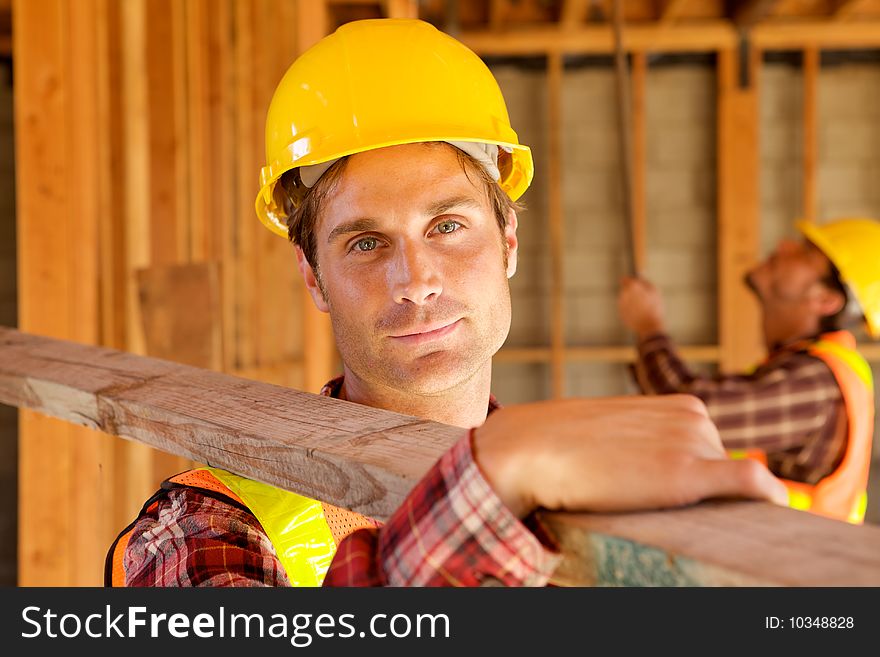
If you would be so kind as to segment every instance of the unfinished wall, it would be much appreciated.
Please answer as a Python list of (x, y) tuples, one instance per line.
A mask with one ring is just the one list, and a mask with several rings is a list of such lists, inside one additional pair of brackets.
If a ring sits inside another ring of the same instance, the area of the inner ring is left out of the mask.
[[(711, 61), (661, 60), (649, 61), (646, 90), (647, 158), (647, 275), (663, 292), (670, 334), (681, 344), (717, 344), (716, 208), (716, 102), (715, 69)], [(626, 268), (621, 197), (614, 75), (608, 61), (568, 61), (563, 84), (563, 206), (565, 217), (565, 267), (566, 345), (573, 346), (631, 344), (631, 339), (618, 321), (615, 303), (618, 278)], [(853, 213), (880, 218), (880, 62), (845, 63), (826, 57), (820, 74), (818, 101), (819, 144), (817, 210), (819, 220)], [(528, 209), (520, 214), (520, 270), (511, 282), (514, 313), (508, 347), (548, 346), (550, 339), (550, 274), (546, 153), (548, 149), (546, 83), (543, 61), (531, 60), (519, 63), (503, 62), (490, 63), (508, 102), (512, 123), (522, 142), (532, 147), (536, 163), (535, 181), (523, 200)], [(761, 70), (760, 103), (762, 250), (766, 254), (781, 238), (795, 236), (793, 222), (802, 212), (802, 79), (800, 66), (770, 61)], [(508, 404), (550, 397), (549, 368), (545, 363), (497, 363), (493, 384), (497, 397)], [(566, 369), (566, 395), (575, 396), (613, 395), (634, 392), (625, 365), (614, 363), (569, 363)], [(880, 523), (880, 467), (874, 466), (868, 519)], [(875, 442), (875, 462), (880, 462), (880, 434)], [(694, 364), (696, 369), (712, 372), (715, 366)]]
[[(664, 293), (670, 332), (687, 345), (716, 343), (715, 270), (715, 72), (711, 64), (665, 63), (661, 60), (650, 65), (646, 86), (647, 166), (647, 274)], [(568, 61), (563, 84), (563, 209), (565, 217), (565, 339), (567, 346), (599, 346), (631, 344), (631, 339), (618, 320), (616, 305), (618, 282), (627, 269), (614, 73), (607, 60), (581, 59)], [(536, 163), (536, 180), (523, 199), (528, 209), (520, 216), (520, 270), (511, 282), (514, 312), (513, 324), (507, 346), (519, 347), (549, 344), (550, 276), (547, 184), (546, 77), (540, 61), (521, 65), (505, 63), (492, 66), (507, 99), (512, 122), (521, 140), (532, 147)], [(566, 374), (566, 393), (572, 397), (634, 392), (626, 367), (617, 363), (569, 363)], [(497, 364), (494, 389), (500, 398), (513, 403), (549, 396), (548, 368), (545, 364)]]

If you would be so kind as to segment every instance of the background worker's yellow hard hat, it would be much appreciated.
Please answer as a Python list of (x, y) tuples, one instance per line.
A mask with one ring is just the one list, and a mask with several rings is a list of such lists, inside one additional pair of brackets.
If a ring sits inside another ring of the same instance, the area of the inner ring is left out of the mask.
[(880, 222), (865, 218), (844, 218), (824, 224), (815, 224), (802, 221), (797, 223), (797, 227), (807, 239), (818, 247), (831, 261), (839, 271), (842, 280), (854, 295), (864, 314), (869, 332), (874, 339), (880, 337)]
[(493, 75), (479, 57), (461, 43), (420, 20), (380, 19), (349, 22), (308, 50), (292, 64), (277, 87), (269, 107), (266, 124), (266, 163), (261, 172), (261, 189), (256, 200), (256, 212), (262, 222), (275, 233), (287, 237), (286, 217), (273, 192), (281, 175), (294, 168), (318, 164), (359, 152), (399, 144), (434, 141), (473, 142), (498, 145), (505, 151), (499, 161), (499, 184), (514, 201), (528, 188), (534, 172), (530, 148), (520, 144), (511, 126), (504, 99)]

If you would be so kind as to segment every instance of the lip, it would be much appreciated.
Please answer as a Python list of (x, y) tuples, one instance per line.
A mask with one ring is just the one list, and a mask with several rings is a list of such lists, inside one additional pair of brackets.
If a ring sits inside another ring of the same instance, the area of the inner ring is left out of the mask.
[(460, 318), (448, 324), (442, 324), (436, 327), (432, 326), (419, 327), (415, 332), (401, 335), (388, 336), (399, 343), (411, 345), (416, 345), (436, 340), (447, 336), (455, 331), (462, 319)]

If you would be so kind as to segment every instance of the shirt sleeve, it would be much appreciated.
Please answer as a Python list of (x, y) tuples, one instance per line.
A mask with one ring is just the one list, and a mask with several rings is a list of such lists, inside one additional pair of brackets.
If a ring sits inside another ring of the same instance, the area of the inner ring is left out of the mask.
[(638, 359), (634, 369), (637, 383), (645, 394), (689, 393), (698, 397), (706, 404), (710, 416), (718, 428), (725, 447), (729, 449), (761, 449), (769, 453), (806, 447), (818, 437), (833, 433), (842, 398), (841, 392), (829, 367), (821, 360), (802, 352), (789, 352), (756, 369), (753, 374), (710, 377), (696, 374), (685, 365), (667, 335), (658, 334), (641, 341), (638, 347)]
[(562, 557), (554, 551), (550, 540), (537, 526), (534, 534), (507, 509), (484, 478), (473, 457), (471, 432), (443, 456), (411, 492), (400, 507), (382, 528), (360, 530), (349, 536), (341, 543), (324, 582), (324, 586), (478, 586), (482, 585), (541, 586), (546, 584)]
[(189, 488), (181, 488), (172, 490), (135, 524), (124, 552), (125, 582), (128, 587), (250, 587), (289, 586), (289, 580), (268, 538), (256, 518), (247, 511)]

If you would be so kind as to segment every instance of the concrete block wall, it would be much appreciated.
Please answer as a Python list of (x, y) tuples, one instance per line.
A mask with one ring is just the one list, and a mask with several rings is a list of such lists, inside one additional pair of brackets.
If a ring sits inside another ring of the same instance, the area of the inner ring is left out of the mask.
[[(651, 66), (646, 80), (647, 168), (647, 274), (664, 293), (670, 330), (680, 342), (711, 345), (716, 341), (715, 260), (715, 74), (711, 65)], [(563, 209), (565, 220), (564, 268), (565, 284), (565, 341), (571, 346), (602, 346), (632, 343), (617, 317), (616, 300), (619, 279), (627, 269), (619, 153), (615, 76), (610, 66), (567, 66), (563, 82)], [(542, 67), (506, 65), (492, 67), (506, 98), (513, 125), (521, 140), (532, 148), (536, 163), (536, 179), (523, 200), (527, 208), (520, 216), (520, 266), (511, 284), (515, 314), (507, 346), (548, 346), (550, 339), (550, 298), (547, 157), (548, 147), (546, 81)], [(625, 365), (603, 363), (569, 363), (566, 373), (567, 393), (575, 397), (635, 392)], [(515, 403), (549, 396), (549, 368), (545, 365), (506, 365), (496, 366), (495, 391), (502, 400)]]

